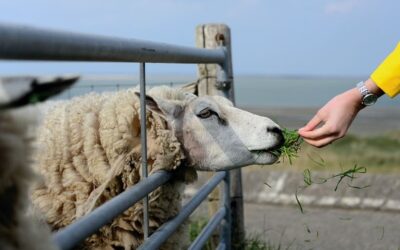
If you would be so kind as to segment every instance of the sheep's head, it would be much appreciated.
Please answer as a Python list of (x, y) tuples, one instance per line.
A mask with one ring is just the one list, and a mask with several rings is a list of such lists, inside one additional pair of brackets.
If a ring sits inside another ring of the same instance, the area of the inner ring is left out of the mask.
[(182, 144), (190, 164), (198, 170), (210, 170), (214, 171), (225, 170), (253, 164), (261, 165), (275, 163), (279, 157), (276, 152), (276, 149), (280, 148), (284, 141), (281, 130), (278, 125), (268, 118), (259, 116), (234, 107), (228, 99), (218, 96), (210, 96), (198, 97), (192, 94), (181, 94), (181, 98), (170, 98), (172, 95), (165, 95), (165, 88), (162, 95), (152, 94), (146, 96), (146, 102), (147, 108), (165, 118), (178, 139)]

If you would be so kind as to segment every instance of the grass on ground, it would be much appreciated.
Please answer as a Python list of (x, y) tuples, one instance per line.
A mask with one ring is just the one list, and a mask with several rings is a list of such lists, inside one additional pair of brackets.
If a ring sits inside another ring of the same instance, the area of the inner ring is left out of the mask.
[(351, 168), (356, 165), (367, 168), (369, 173), (400, 173), (400, 131), (377, 136), (363, 137), (348, 135), (326, 147), (319, 149), (313, 147), (303, 142), (297, 158), (293, 159), (292, 165), (287, 161), (283, 161), (270, 167), (276, 167), (280, 169), (303, 171), (307, 169), (314, 171), (340, 171)]

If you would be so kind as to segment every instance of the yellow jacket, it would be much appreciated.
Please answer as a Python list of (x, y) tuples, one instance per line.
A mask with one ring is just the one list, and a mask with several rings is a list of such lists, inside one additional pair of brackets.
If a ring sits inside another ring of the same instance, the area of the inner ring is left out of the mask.
[(396, 96), (400, 91), (400, 43), (398, 43), (397, 47), (393, 50), (391, 54), (384, 60), (372, 74), (370, 77), (386, 94), (392, 98)]

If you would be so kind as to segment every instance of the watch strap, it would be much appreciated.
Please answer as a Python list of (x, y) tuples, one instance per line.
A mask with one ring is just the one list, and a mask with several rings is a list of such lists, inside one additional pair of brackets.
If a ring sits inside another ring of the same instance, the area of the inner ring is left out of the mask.
[(371, 94), (371, 93), (366, 87), (363, 81), (362, 81), (358, 83), (357, 86), (357, 87), (360, 92), (360, 93), (362, 96), (363, 97), (369, 94)]
[(362, 81), (357, 84), (357, 87), (360, 93), (362, 98), (361, 103), (361, 104), (365, 106), (369, 106), (373, 105), (376, 101), (377, 100), (377, 96), (369, 91), (365, 85), (366, 84)]

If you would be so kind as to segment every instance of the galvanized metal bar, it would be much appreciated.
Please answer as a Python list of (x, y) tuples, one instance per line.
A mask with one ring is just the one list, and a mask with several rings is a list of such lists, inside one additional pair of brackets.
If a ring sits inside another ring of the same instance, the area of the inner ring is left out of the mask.
[(125, 191), (97, 208), (89, 214), (77, 220), (77, 221), (53, 234), (53, 239), (57, 246), (64, 250), (71, 249), (86, 238), (94, 233), (100, 228), (110, 222), (115, 218), (141, 199), (147, 194), (154, 190), (168, 181), (173, 175), (172, 173), (164, 171), (160, 171), (151, 175), (146, 179), (138, 183), (133, 187), (129, 188)]
[(226, 210), (226, 211), (222, 225), (220, 235), (220, 241), (227, 249), (231, 249), (231, 208), (230, 187), (230, 175), (229, 171), (226, 171), (226, 174), (224, 178), (224, 184), (222, 196), (222, 205)]
[(217, 172), (207, 183), (203, 185), (194, 197), (186, 204), (182, 208), (179, 214), (168, 222), (164, 224), (145, 241), (138, 249), (152, 250), (159, 249), (160, 247), (176, 230), (190, 215), (208, 195), (223, 179), (226, 176), (227, 172)]
[[(148, 175), (147, 162), (147, 146), (146, 113), (146, 86), (145, 63), (140, 63), (140, 70), (139, 68), (140, 76), (140, 112), (141, 134), (141, 159), (142, 175), (143, 179), (146, 179)], [(146, 195), (143, 200), (143, 225), (144, 239), (146, 240), (148, 237), (149, 229), (148, 231), (149, 226), (148, 207), (149, 202), (148, 201), (148, 195)]]
[(223, 207), (218, 210), (218, 211), (210, 220), (207, 224), (203, 229), (199, 235), (191, 245), (188, 250), (201, 250), (215, 230), (220, 223), (224, 218), (226, 214), (226, 209), (227, 208)]
[(43, 29), (18, 25), (4, 24), (0, 24), (0, 59), (37, 60), (68, 61), (97, 61), (120, 62), (142, 62), (165, 63), (223, 63), (225, 59), (225, 55), (223, 50), (219, 48), (215, 49), (203, 49), (132, 39), (126, 39), (95, 35), (84, 34)]

